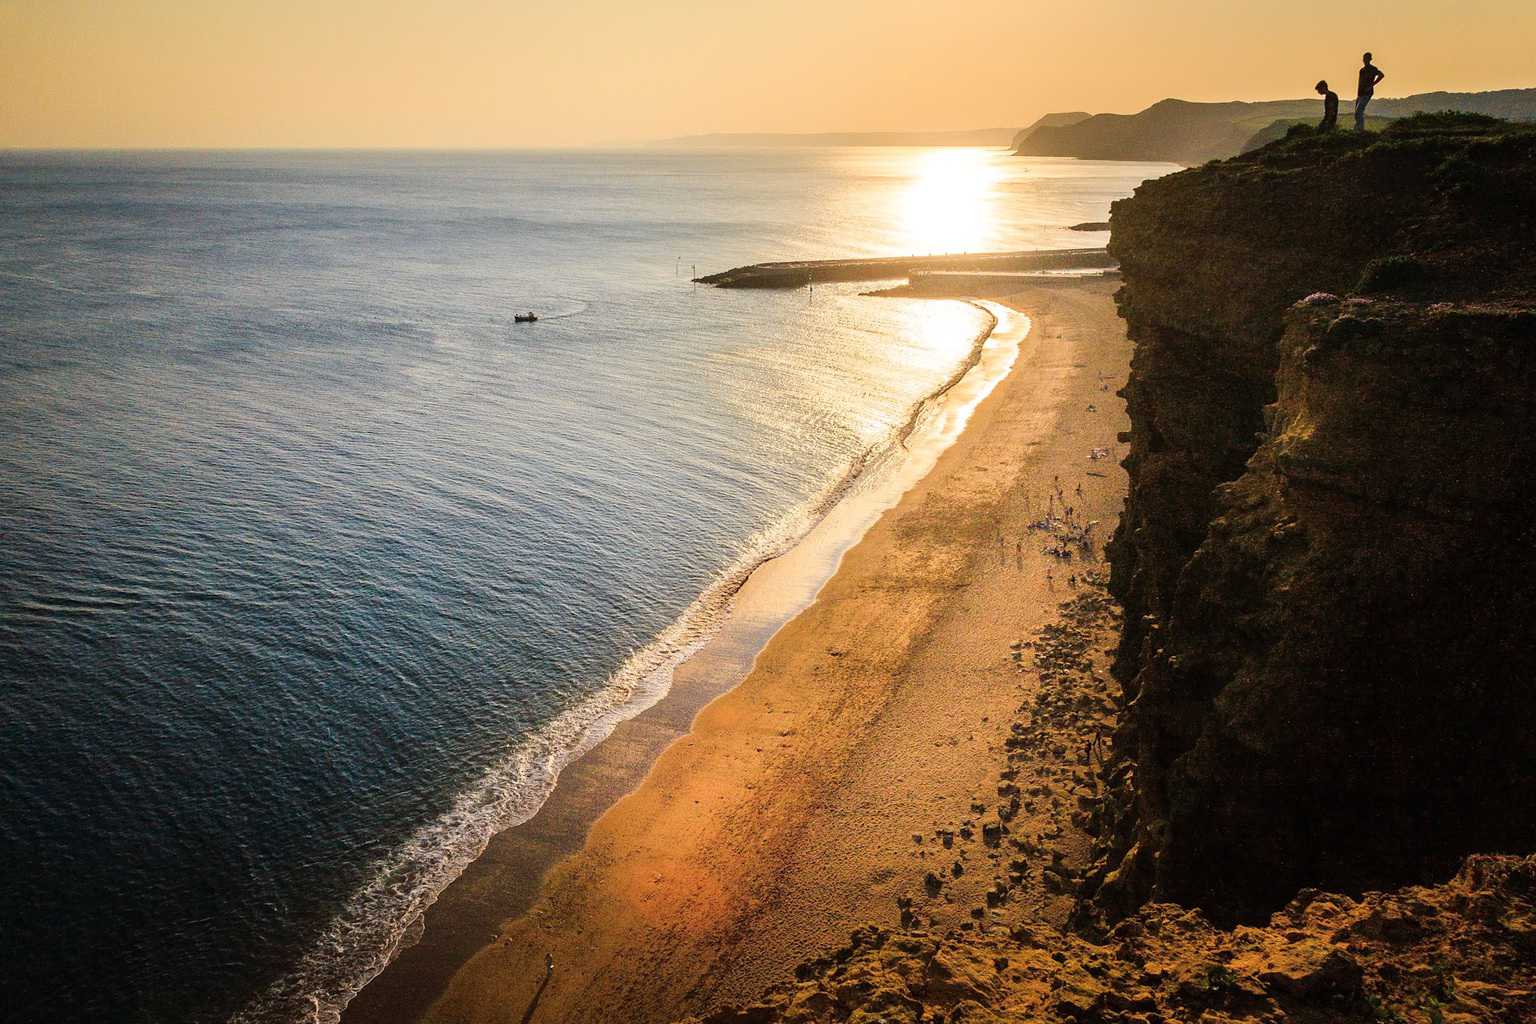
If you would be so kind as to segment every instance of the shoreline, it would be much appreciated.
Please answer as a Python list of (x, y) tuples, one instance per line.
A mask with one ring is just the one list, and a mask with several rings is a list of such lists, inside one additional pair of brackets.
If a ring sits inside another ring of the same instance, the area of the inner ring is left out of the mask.
[[(921, 438), (933, 414), (956, 389), (983, 384), (988, 392), (1007, 370), (993, 371), (984, 383), (969, 379), (985, 360), (999, 330), (998, 314), (975, 301), (953, 296), (986, 316), (965, 359), (936, 389), (914, 404), (908, 419), (890, 437), (866, 450), (805, 514), (809, 524), (799, 536), (737, 573), (729, 572), (710, 588), (723, 586), (724, 612), (702, 640), (682, 645), (679, 659), (651, 670), (672, 675), (672, 681), (657, 697), (638, 692), (594, 724), (556, 775), (554, 784), (530, 817), (495, 832), (481, 850), (408, 927), (386, 964), (355, 993), (338, 1017), (346, 1024), (372, 1024), (417, 1019), (443, 990), (454, 972), (483, 947), (503, 920), (529, 910), (546, 870), (579, 848), (588, 829), (610, 806), (641, 782), (661, 751), (687, 733), (697, 711), (741, 682), (770, 636), (804, 610), (836, 568), (837, 561), (954, 440), (955, 429), (934, 448), (934, 438)], [(1002, 343), (1016, 348), (1023, 335)], [(915, 433), (920, 450), (908, 446)]]
[[(511, 920), (460, 970), (424, 1019), (448, 1021), (513, 1020), (597, 1020), (621, 1006), (629, 1020), (662, 1022), (752, 997), (818, 949), (834, 947), (854, 925), (872, 920), (891, 924), (927, 853), (920, 836), (954, 820), (995, 784), (996, 760), (1024, 685), (1008, 644), (1053, 619), (1066, 590), (1026, 525), (1045, 513), (1049, 481), (1075, 481), (1079, 514), (1093, 515), (1106, 539), (1124, 493), (1124, 473), (1094, 451), (1114, 452), (1124, 416), (1105, 395), (1126, 370), (1129, 346), (1104, 281), (1072, 289), (1029, 289), (1009, 301), (1034, 323), (1009, 372), (975, 402), (956, 438), (847, 551), (807, 607), (770, 636), (742, 683), (705, 703), (634, 788), (602, 815), (579, 848), (533, 885), (534, 910)], [(543, 986), (545, 954), (559, 966)]]

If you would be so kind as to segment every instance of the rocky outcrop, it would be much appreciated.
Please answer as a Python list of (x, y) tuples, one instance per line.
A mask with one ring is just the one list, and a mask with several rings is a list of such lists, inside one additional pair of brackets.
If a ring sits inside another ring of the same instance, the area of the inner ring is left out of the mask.
[(1466, 853), (1536, 850), (1536, 630), (1536, 310), (1536, 132), (1483, 118), (1408, 118), (1374, 139), (1300, 131), (1258, 153), (1151, 182), (1114, 208), (1112, 250), (1125, 272), (1120, 304), (1136, 347), (1126, 396), (1131, 417), (1130, 496), (1111, 554), (1113, 586), (1127, 619), (1117, 668), (1129, 703), (1116, 742), (1127, 809), (1106, 839), (1089, 889), (1106, 921), (1155, 898), (1201, 908), (1220, 923), (1260, 920), (1305, 886), (1355, 893), (1446, 876)]
[(1150, 904), (1119, 924), (1102, 944), (1036, 926), (971, 933), (859, 929), (845, 948), (801, 967), (794, 982), (775, 988), (756, 1004), (715, 1012), (693, 1024), (836, 1024), (858, 1022), (979, 1024), (1154, 1021), (1255, 1022), (1529, 1021), (1536, 1013), (1536, 859), (1473, 857), (1448, 885), (1354, 898), (1302, 892), (1263, 928), (1216, 929), (1198, 912), (1167, 904)]

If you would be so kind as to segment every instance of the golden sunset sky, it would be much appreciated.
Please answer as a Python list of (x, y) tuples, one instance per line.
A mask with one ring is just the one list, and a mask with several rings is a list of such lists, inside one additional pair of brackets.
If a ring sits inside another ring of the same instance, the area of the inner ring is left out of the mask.
[(1360, 51), (1371, 48), (1388, 76), (1377, 95), (1536, 86), (1536, 3), (1531, 0), (1294, 0), (760, 0), (755, 3), (588, 0), (0, 0), (0, 147), (507, 147), (621, 143), (708, 131), (810, 131), (1017, 127), (1050, 110), (1133, 111), (1166, 96), (1208, 100), (1304, 97), (1325, 76), (1349, 99)]

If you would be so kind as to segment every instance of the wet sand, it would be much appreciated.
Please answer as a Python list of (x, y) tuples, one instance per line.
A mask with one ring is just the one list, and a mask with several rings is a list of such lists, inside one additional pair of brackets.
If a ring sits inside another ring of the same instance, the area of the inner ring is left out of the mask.
[[(644, 780), (596, 821), (579, 850), (557, 863), (540, 886), (502, 870), (528, 854), (513, 830), (500, 838), (464, 878), (453, 922), (465, 948), (481, 947), (425, 1014), (436, 1021), (663, 1021), (752, 996), (862, 922), (896, 923), (896, 901), (920, 871), (913, 836), (953, 820), (994, 782), (1008, 725), (1025, 685), (1010, 664), (1010, 643), (1048, 622), (1068, 592), (1064, 575), (1024, 527), (1043, 513), (1055, 477), (1107, 537), (1125, 489), (1114, 435), (1125, 427), (1120, 402), (1109, 393), (1122, 384), (1130, 348), (1111, 302), (1112, 282), (1032, 290), (1009, 299), (1035, 321), (1009, 374), (971, 413), (963, 433), (846, 554), (811, 606), (775, 632), (771, 618), (680, 668), (673, 698), (615, 732), (602, 758), (587, 757), (562, 775), (561, 789), (612, 792), (665, 747)], [(349, 1009), (348, 1020), (410, 1020), (440, 986), (409, 966), (409, 951)], [(781, 579), (761, 571), (741, 604), (784, 607), (788, 590), (820, 581), (831, 564), (796, 564), (792, 555)], [(541, 840), (547, 861), (580, 843), (580, 821), (563, 829), (557, 812)], [(713, 695), (704, 683), (752, 664), (743, 683), (698, 710)], [(533, 909), (497, 927), (496, 907), (508, 905), (508, 891)], [(813, 543), (801, 558), (838, 560), (835, 544), (818, 554)], [(545, 954), (556, 966), (545, 985)], [(1112, 457), (1088, 459), (1102, 445)]]

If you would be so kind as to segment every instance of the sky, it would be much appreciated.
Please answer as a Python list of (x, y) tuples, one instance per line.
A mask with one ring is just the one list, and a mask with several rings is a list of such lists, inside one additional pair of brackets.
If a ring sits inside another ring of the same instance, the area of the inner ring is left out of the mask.
[(1298, 98), (1326, 76), (1349, 98), (1361, 50), (1371, 49), (1388, 76), (1376, 95), (1536, 86), (1536, 2), (1526, 0), (1384, 0), (1322, 3), (1309, 0), (720, 0), (708, 3), (649, 0), (0, 0), (0, 147), (530, 147), (620, 144), (713, 131), (863, 131), (1021, 127), (1048, 110), (1135, 111), (1167, 95), (1196, 100)]

